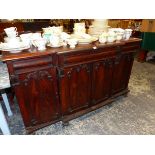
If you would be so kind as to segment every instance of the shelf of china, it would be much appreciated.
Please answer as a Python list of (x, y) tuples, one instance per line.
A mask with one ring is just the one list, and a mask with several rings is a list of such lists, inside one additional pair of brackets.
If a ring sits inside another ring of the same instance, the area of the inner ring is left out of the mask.
[(14, 90), (21, 112), (27, 133), (30, 133), (36, 130), (57, 122), (62, 121), (63, 125), (67, 125), (69, 121), (75, 118), (108, 104), (117, 99), (118, 96), (125, 95), (129, 92), (128, 85), (134, 58), (134, 53), (139, 50), (141, 40), (136, 38), (131, 38), (126, 41), (113, 42), (115, 43), (100, 44), (96, 41), (91, 44), (83, 45), (77, 45), (75, 49), (70, 49), (69, 47), (53, 48), (48, 48), (41, 52), (34, 49), (25, 50), (20, 53), (14, 54), (7, 52), (2, 52), (2, 60), (7, 63), (12, 87)]

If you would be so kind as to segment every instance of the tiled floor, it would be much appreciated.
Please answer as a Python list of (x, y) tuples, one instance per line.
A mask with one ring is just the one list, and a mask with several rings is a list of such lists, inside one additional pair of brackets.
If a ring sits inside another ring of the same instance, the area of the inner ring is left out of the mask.
[[(37, 131), (33, 134), (42, 135), (40, 134), (49, 135), (73, 135), (93, 134), (97, 135), (114, 134), (118, 135), (121, 134), (155, 134), (155, 63), (140, 63), (135, 60), (129, 85), (130, 92), (127, 98), (123, 98), (125, 97), (121, 97), (115, 102), (110, 105), (105, 106), (93, 112), (87, 114), (74, 120), (70, 121), (70, 125), (66, 127), (62, 127), (61, 122), (55, 124), (44, 128)], [(25, 132), (18, 106), (16, 103), (13, 107), (14, 116), (10, 118), (7, 117), (12, 134), (25, 134)]]

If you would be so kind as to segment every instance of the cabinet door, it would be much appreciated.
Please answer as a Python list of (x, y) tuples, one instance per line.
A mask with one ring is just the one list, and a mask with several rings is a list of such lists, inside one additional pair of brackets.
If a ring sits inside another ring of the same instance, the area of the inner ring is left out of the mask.
[(42, 124), (45, 123), (56, 120), (60, 115), (58, 96), (56, 81), (56, 69), (54, 68), (50, 68), (50, 69), (34, 71), (32, 72), (23, 73), (16, 75), (18, 79), (18, 84), (16, 84), (15, 89), (16, 96), (19, 104), (24, 121), (26, 127), (29, 127)]
[(113, 76), (112, 83), (113, 81), (112, 88), (112, 93), (114, 94), (119, 92), (125, 89), (127, 89), (129, 78), (130, 78), (131, 70), (133, 62), (133, 57), (132, 53), (125, 53), (127, 54), (123, 54), (116, 57), (114, 64)]
[(81, 64), (83, 65), (78, 65), (70, 67), (67, 67), (60, 71), (61, 72), (60, 81), (60, 94), (62, 110), (63, 114), (67, 114), (75, 112), (80, 110), (89, 106), (90, 100), (90, 91), (91, 87), (90, 74), (90, 64)]
[(102, 101), (106, 99), (110, 96), (110, 92), (111, 88), (112, 80), (113, 62), (113, 58), (105, 60), (98, 62), (94, 63), (93, 66), (93, 70), (92, 87), (92, 103), (95, 104)]
[(127, 53), (129, 54), (124, 54), (125, 60), (126, 64), (125, 62), (125, 66), (124, 69), (125, 67), (124, 71), (125, 69), (124, 73), (125, 77), (124, 75), (124, 84), (125, 82), (124, 87), (127, 88), (128, 86), (128, 85), (130, 77), (133, 64), (134, 58), (134, 54), (132, 53)]

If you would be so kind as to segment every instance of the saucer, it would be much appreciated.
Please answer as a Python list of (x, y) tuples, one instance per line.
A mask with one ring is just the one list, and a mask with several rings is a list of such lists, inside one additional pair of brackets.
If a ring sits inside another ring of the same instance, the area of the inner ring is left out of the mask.
[(92, 38), (87, 39), (89, 38), (79, 38), (77, 39), (79, 44), (89, 44), (93, 42), (98, 40), (98, 38), (94, 37), (90, 37)]
[(48, 44), (46, 45), (50, 47), (57, 48), (63, 46), (63, 44), (54, 45)]

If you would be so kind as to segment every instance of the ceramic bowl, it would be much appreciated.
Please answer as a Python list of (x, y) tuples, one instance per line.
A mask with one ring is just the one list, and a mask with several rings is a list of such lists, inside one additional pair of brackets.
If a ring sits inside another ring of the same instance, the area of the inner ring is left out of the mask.
[(103, 37), (99, 36), (99, 42), (102, 43), (106, 43), (107, 41), (107, 37)]
[(117, 41), (119, 41), (123, 38), (122, 35), (117, 35), (116, 38)]
[(33, 41), (34, 45), (39, 49), (37, 50), (42, 50), (46, 49), (45, 44), (46, 46), (46, 40), (42, 38), (40, 39), (38, 39)]
[(107, 42), (111, 43), (115, 41), (116, 40), (112, 37), (108, 37)]
[(78, 42), (77, 39), (68, 39), (67, 41), (70, 46), (70, 48), (75, 48), (75, 46), (76, 46)]

